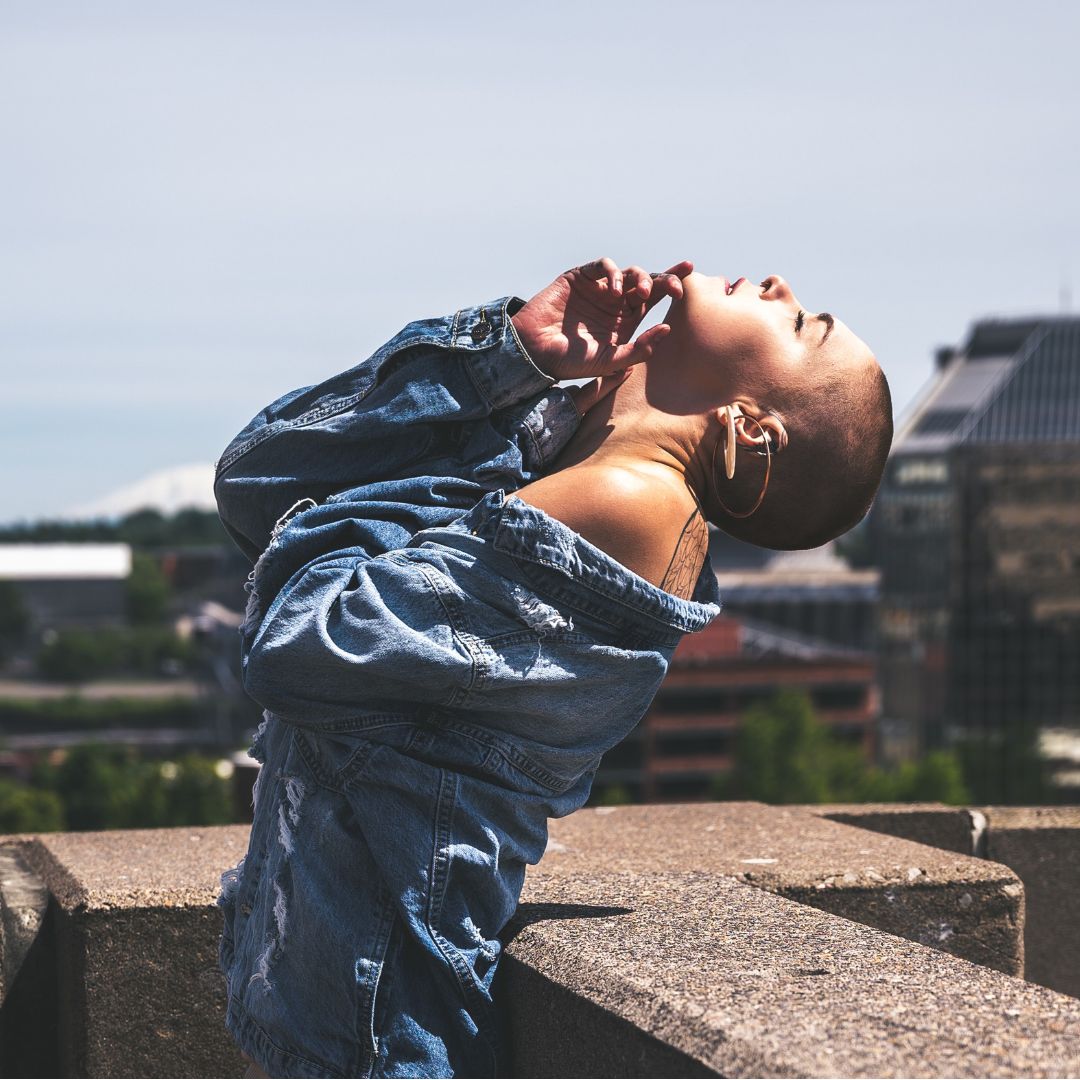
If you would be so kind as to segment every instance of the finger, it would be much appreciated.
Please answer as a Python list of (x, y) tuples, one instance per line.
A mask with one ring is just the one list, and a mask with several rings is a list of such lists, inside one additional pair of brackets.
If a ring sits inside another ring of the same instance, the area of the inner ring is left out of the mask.
[(607, 256), (579, 267), (585, 276), (595, 281), (606, 280), (609, 289), (616, 295), (620, 295), (622, 291), (622, 273), (614, 260)]
[(645, 311), (649, 310), (662, 300), (669, 297), (673, 299), (681, 299), (685, 293), (682, 280), (679, 276), (666, 272), (652, 275), (653, 281), (652, 293), (646, 302)]
[(611, 362), (613, 367), (618, 369), (646, 362), (652, 358), (656, 347), (667, 335), (671, 329), (670, 325), (661, 323), (646, 330), (632, 342), (622, 345), (614, 351)]
[(684, 259), (680, 262), (676, 262), (675, 266), (667, 268), (663, 273), (656, 273), (652, 274), (653, 278), (663, 278), (665, 275), (682, 280), (689, 277), (693, 272), (693, 263), (688, 259)]
[(625, 381), (629, 374), (629, 369), (622, 369), (592, 380), (584, 385), (563, 387), (570, 396), (578, 413), (582, 417), (590, 410)]
[(624, 271), (625, 293), (625, 299), (628, 304), (645, 301), (651, 293), (653, 285), (652, 276), (641, 267), (636, 265), (628, 268)]

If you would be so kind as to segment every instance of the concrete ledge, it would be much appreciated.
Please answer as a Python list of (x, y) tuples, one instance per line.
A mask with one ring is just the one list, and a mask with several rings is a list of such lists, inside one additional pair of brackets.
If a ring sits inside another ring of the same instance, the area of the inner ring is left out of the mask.
[(977, 812), (940, 803), (892, 803), (868, 804), (824, 804), (793, 807), (836, 822), (853, 825), (872, 831), (967, 855), (980, 855), (984, 853), (977, 849), (977, 839), (984, 824), (979, 818)]
[[(552, 824), (549, 853), (527, 877), (525, 897), (499, 979), (498, 999), (509, 1023), (512, 1068), (520, 1075), (1080, 1076), (1074, 1032), (1080, 1029), (1080, 1002), (943, 953), (944, 949), (1007, 970), (1019, 969), (1023, 894), (1015, 875), (1002, 866), (825, 820), (804, 810), (731, 803), (589, 809)], [(244, 1067), (223, 1026), (224, 994), (216, 960), (220, 918), (213, 905), (221, 871), (237, 862), (246, 847), (247, 827), (43, 835), (13, 845), (50, 893), (50, 905), (34, 946), (52, 998), (18, 1048), (21, 1075), (120, 1076), (240, 1076)], [(3, 1012), (34, 969), (29, 953)], [(834, 910), (877, 924), (910, 941), (835, 916)]]
[[(57, 1016), (46, 1006), (57, 997), (54, 935), (49, 932), (50, 897), (46, 888), (21, 860), (15, 847), (0, 847), (0, 1016), (0, 1076), (59, 1075)], [(45, 1047), (31, 1045), (24, 1035), (34, 1030)]]
[(1023, 888), (1016, 875), (1004, 866), (832, 822), (800, 809), (733, 802), (595, 808), (551, 823), (549, 853), (531, 875), (599, 875), (607, 873), (684, 872), (689, 868), (734, 879), (1017, 976), (1023, 973)]
[(877, 832), (900, 836), (950, 850), (973, 852), (1008, 867), (1016, 873), (1025, 887), (1027, 912), (1024, 925), (1025, 976), (1032, 981), (1080, 997), (1080, 859), (1080, 807), (982, 807), (966, 809), (936, 804), (868, 804), (840, 805), (799, 807), (810, 813)]
[(1080, 998), (1080, 807), (982, 807), (987, 824), (987, 857), (1011, 868), (1023, 881), (1026, 895), (1027, 915), (1025, 931), (1025, 976), (1032, 981)]
[(14, 847), (0, 847), (0, 1003), (5, 999), (8, 987), (12, 985), (39, 932), (48, 904), (48, 892), (42, 883), (25, 865)]
[[(1079, 1076), (1080, 1001), (768, 893), (731, 878), (704, 873), (643, 873), (537, 876), (531, 881), (528, 904), (520, 909), (499, 987), (517, 1076), (768, 1076), (897, 1077)], [(587, 1038), (573, 1019), (580, 1008), (588, 1020)], [(649, 1039), (638, 1037), (623, 1049), (627, 1030), (648, 1033)]]
[[(46, 943), (55, 965), (54, 1000), (37, 1006), (53, 1013), (53, 1020), (26, 1028), (18, 1052), (24, 1060), (54, 1061), (59, 1075), (95, 1077), (222, 1077), (243, 1075), (245, 1065), (224, 1027), (225, 989), (216, 963), (221, 921), (214, 904), (221, 871), (239, 860), (246, 849), (248, 827), (218, 828), (119, 831), (100, 833), (45, 834), (17, 844), (17, 851), (51, 895), (53, 907), (46, 921), (52, 941)], [(21, 977), (42, 974), (25, 965)]]

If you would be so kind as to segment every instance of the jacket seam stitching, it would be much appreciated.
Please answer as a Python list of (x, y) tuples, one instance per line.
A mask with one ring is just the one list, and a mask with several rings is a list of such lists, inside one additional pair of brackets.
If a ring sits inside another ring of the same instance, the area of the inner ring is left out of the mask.
[[(678, 629), (684, 632), (696, 632), (692, 629), (685, 628), (683, 622), (673, 625), (665, 622), (642, 606), (630, 603), (601, 588), (596, 587), (586, 579), (573, 579), (575, 585), (579, 585), (631, 611), (637, 612), (670, 629)], [(530, 554), (522, 554), (518, 545), (509, 545), (500, 541), (497, 536), (494, 543), (495, 549), (522, 561), (534, 563), (559, 572), (564, 576), (569, 577), (569, 572), (564, 565)]]
[(481, 660), (472, 644), (476, 641), (473, 635), (463, 632), (460, 628), (443, 592), (434, 575), (429, 573), (429, 567), (420, 561), (408, 560), (404, 564), (415, 566), (428, 584), (446, 618), (447, 623), (454, 637), (466, 651), (470, 659), (470, 672), (468, 680), (461, 686), (455, 686), (445, 700), (443, 704), (459, 704), (471, 693), (483, 684), (483, 674), (481, 670)]

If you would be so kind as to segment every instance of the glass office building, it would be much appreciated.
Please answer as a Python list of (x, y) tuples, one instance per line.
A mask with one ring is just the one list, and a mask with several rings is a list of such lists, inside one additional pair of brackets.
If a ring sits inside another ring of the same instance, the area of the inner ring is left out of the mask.
[(939, 350), (936, 373), (897, 430), (888, 467), (869, 522), (875, 559), (882, 572), (879, 642), (883, 737), (899, 758), (964, 740), (1005, 748), (985, 758), (986, 767), (998, 770), (994, 790), (1020, 793), (1025, 754), (1042, 732), (1080, 730), (1080, 317), (977, 322), (962, 348)]

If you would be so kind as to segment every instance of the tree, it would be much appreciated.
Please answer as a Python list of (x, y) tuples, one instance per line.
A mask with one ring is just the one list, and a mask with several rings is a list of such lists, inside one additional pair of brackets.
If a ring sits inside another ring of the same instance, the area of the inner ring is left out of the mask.
[(859, 749), (838, 739), (815, 717), (810, 699), (804, 692), (784, 691), (751, 709), (743, 719), (736, 741), (733, 773), (717, 781), (713, 793), (720, 798), (748, 798), (770, 803), (937, 801), (960, 804), (970, 801), (957, 756), (948, 751), (936, 751), (917, 763), (908, 764), (890, 773), (868, 763)]
[(64, 827), (72, 831), (109, 829), (208, 825), (229, 823), (234, 819), (229, 781), (218, 773), (213, 759), (187, 753), (177, 762), (143, 758), (134, 748), (87, 743), (72, 748), (58, 767), (42, 762), (34, 771), (33, 784), (63, 805)]
[(928, 753), (921, 761), (907, 764), (901, 767), (897, 785), (896, 801), (939, 801), (954, 805), (959, 805), (970, 801), (970, 795), (965, 784), (960, 760), (953, 752), (940, 750)]
[(171, 594), (171, 587), (156, 560), (145, 554), (136, 552), (133, 557), (132, 570), (127, 582), (127, 599), (129, 616), (132, 622), (139, 625), (159, 623), (166, 617)]
[(813, 803), (827, 801), (829, 797), (830, 752), (828, 734), (816, 721), (807, 695), (783, 690), (767, 702), (754, 706), (743, 718), (736, 740), (736, 766), (731, 778), (732, 790), (735, 796), (771, 803)]
[(56, 831), (64, 828), (63, 803), (54, 791), (42, 790), (0, 778), (0, 833), (7, 834), (11, 833)]
[(234, 813), (230, 789), (227, 781), (217, 772), (214, 761), (194, 755), (186, 755), (177, 763), (175, 777), (168, 787), (166, 811), (169, 825), (196, 825), (225, 824), (233, 821)]
[(126, 748), (87, 743), (73, 747), (55, 774), (56, 786), (65, 803), (66, 827), (71, 830), (97, 830), (124, 827), (134, 824), (157, 824), (157, 821), (133, 822), (132, 807), (145, 800), (147, 781), (141, 776), (134, 754)]
[(122, 645), (115, 634), (80, 630), (59, 631), (40, 652), (37, 658), (37, 668), (45, 678), (65, 682), (83, 682), (122, 666)]
[(18, 587), (10, 581), (0, 581), (0, 660), (9, 648), (19, 642), (24, 636), (29, 626), (29, 616)]
[(1059, 802), (1062, 794), (1049, 783), (1046, 764), (1039, 753), (1037, 728), (1033, 725), (1017, 724), (1004, 731), (989, 732), (960, 741), (957, 746), (964, 781), (972, 790), (975, 800), (981, 804), (1026, 805), (1044, 805)]

